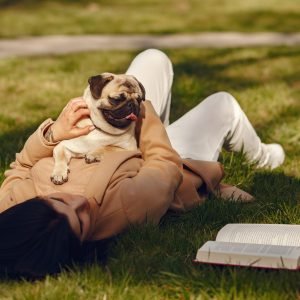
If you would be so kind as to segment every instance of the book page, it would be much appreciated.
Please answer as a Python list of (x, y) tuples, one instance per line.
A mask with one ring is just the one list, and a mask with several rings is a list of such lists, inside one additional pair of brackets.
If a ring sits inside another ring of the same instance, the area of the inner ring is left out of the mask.
[(280, 224), (227, 224), (217, 233), (216, 241), (231, 242), (242, 243), (265, 244), (275, 245), (296, 246), (300, 246), (300, 225)]
[(300, 247), (286, 246), (265, 245), (224, 242), (207, 241), (197, 252), (196, 261), (210, 263), (229, 264), (247, 266), (278, 268), (296, 269), (299, 267), (300, 251)]

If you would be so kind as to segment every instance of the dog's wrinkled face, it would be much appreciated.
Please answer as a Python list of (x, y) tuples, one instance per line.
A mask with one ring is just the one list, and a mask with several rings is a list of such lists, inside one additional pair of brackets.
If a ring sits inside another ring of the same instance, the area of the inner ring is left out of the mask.
[[(133, 76), (122, 74), (103, 73), (103, 74), (90, 77), (88, 81), (89, 85), (85, 92), (84, 97), (91, 111), (91, 118), (97, 127), (102, 128), (105, 126), (104, 130), (113, 133), (121, 132), (126, 129), (135, 121), (136, 121), (140, 111), (140, 105), (141, 101), (145, 100), (145, 90), (141, 83)], [(109, 128), (103, 124), (103, 119), (112, 127), (115, 129)]]

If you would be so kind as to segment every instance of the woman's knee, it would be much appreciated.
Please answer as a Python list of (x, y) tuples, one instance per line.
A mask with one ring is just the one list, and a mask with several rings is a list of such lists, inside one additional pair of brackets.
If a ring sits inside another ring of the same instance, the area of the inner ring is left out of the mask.
[(159, 68), (166, 68), (167, 71), (172, 73), (173, 75), (173, 68), (172, 63), (169, 57), (162, 51), (157, 49), (152, 48), (150, 49), (145, 50), (138, 55), (138, 58), (142, 59), (146, 62), (153, 67), (157, 66)]
[(224, 106), (231, 106), (235, 105), (236, 101), (234, 97), (229, 93), (224, 91), (220, 91), (220, 92), (215, 93), (210, 96), (211, 97), (213, 98), (216, 103), (216, 104)]
[(162, 51), (158, 49), (152, 48), (145, 50), (138, 55), (147, 56), (147, 58), (156, 63), (171, 63), (171, 62), (168, 56)]
[(236, 100), (231, 94), (227, 92), (222, 91), (214, 94), (213, 94), (206, 99), (209, 103), (210, 108), (214, 111), (219, 112), (220, 116), (225, 118), (229, 118), (230, 119), (235, 118), (237, 111), (240, 110), (240, 106)]

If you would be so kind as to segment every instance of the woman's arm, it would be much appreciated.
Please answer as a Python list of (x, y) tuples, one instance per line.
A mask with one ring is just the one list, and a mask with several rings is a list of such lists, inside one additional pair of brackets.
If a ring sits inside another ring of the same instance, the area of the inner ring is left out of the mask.
[(145, 116), (142, 120), (140, 132), (139, 146), (143, 156), (144, 162), (137, 173), (129, 176), (128, 169), (129, 165), (123, 164), (113, 177), (108, 191), (113, 192), (113, 197), (118, 197), (122, 200), (123, 206), (130, 223), (139, 224), (147, 222), (158, 223), (169, 207), (174, 198), (174, 195), (182, 179), (182, 160), (172, 147), (169, 140), (165, 129), (159, 118), (155, 112), (151, 102), (145, 101)]
[(82, 128), (77, 127), (76, 125), (79, 120), (88, 116), (89, 115), (89, 111), (85, 102), (82, 98), (76, 98), (69, 101), (69, 102), (64, 108), (55, 122), (49, 119), (42, 123), (34, 133), (29, 137), (20, 153), (17, 153), (15, 161), (10, 164), (10, 169), (5, 172), (5, 178), (0, 190), (0, 201), (2, 195), (7, 192), (8, 189), (19, 180), (25, 179), (33, 166), (36, 163), (43, 158), (52, 156), (54, 147), (56, 146), (59, 141), (76, 137), (87, 134), (95, 128), (93, 126), (89, 126)]

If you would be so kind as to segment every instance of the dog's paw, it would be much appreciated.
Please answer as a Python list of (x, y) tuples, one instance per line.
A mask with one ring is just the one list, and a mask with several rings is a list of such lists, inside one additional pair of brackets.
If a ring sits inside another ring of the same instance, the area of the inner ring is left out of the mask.
[(68, 173), (70, 172), (68, 168), (65, 172), (53, 172), (50, 178), (53, 183), (57, 185), (61, 185), (66, 182), (68, 181)]
[(85, 155), (85, 159), (86, 163), (91, 164), (89, 163), (100, 162), (102, 158), (102, 155), (98, 155), (90, 154), (89, 153)]

